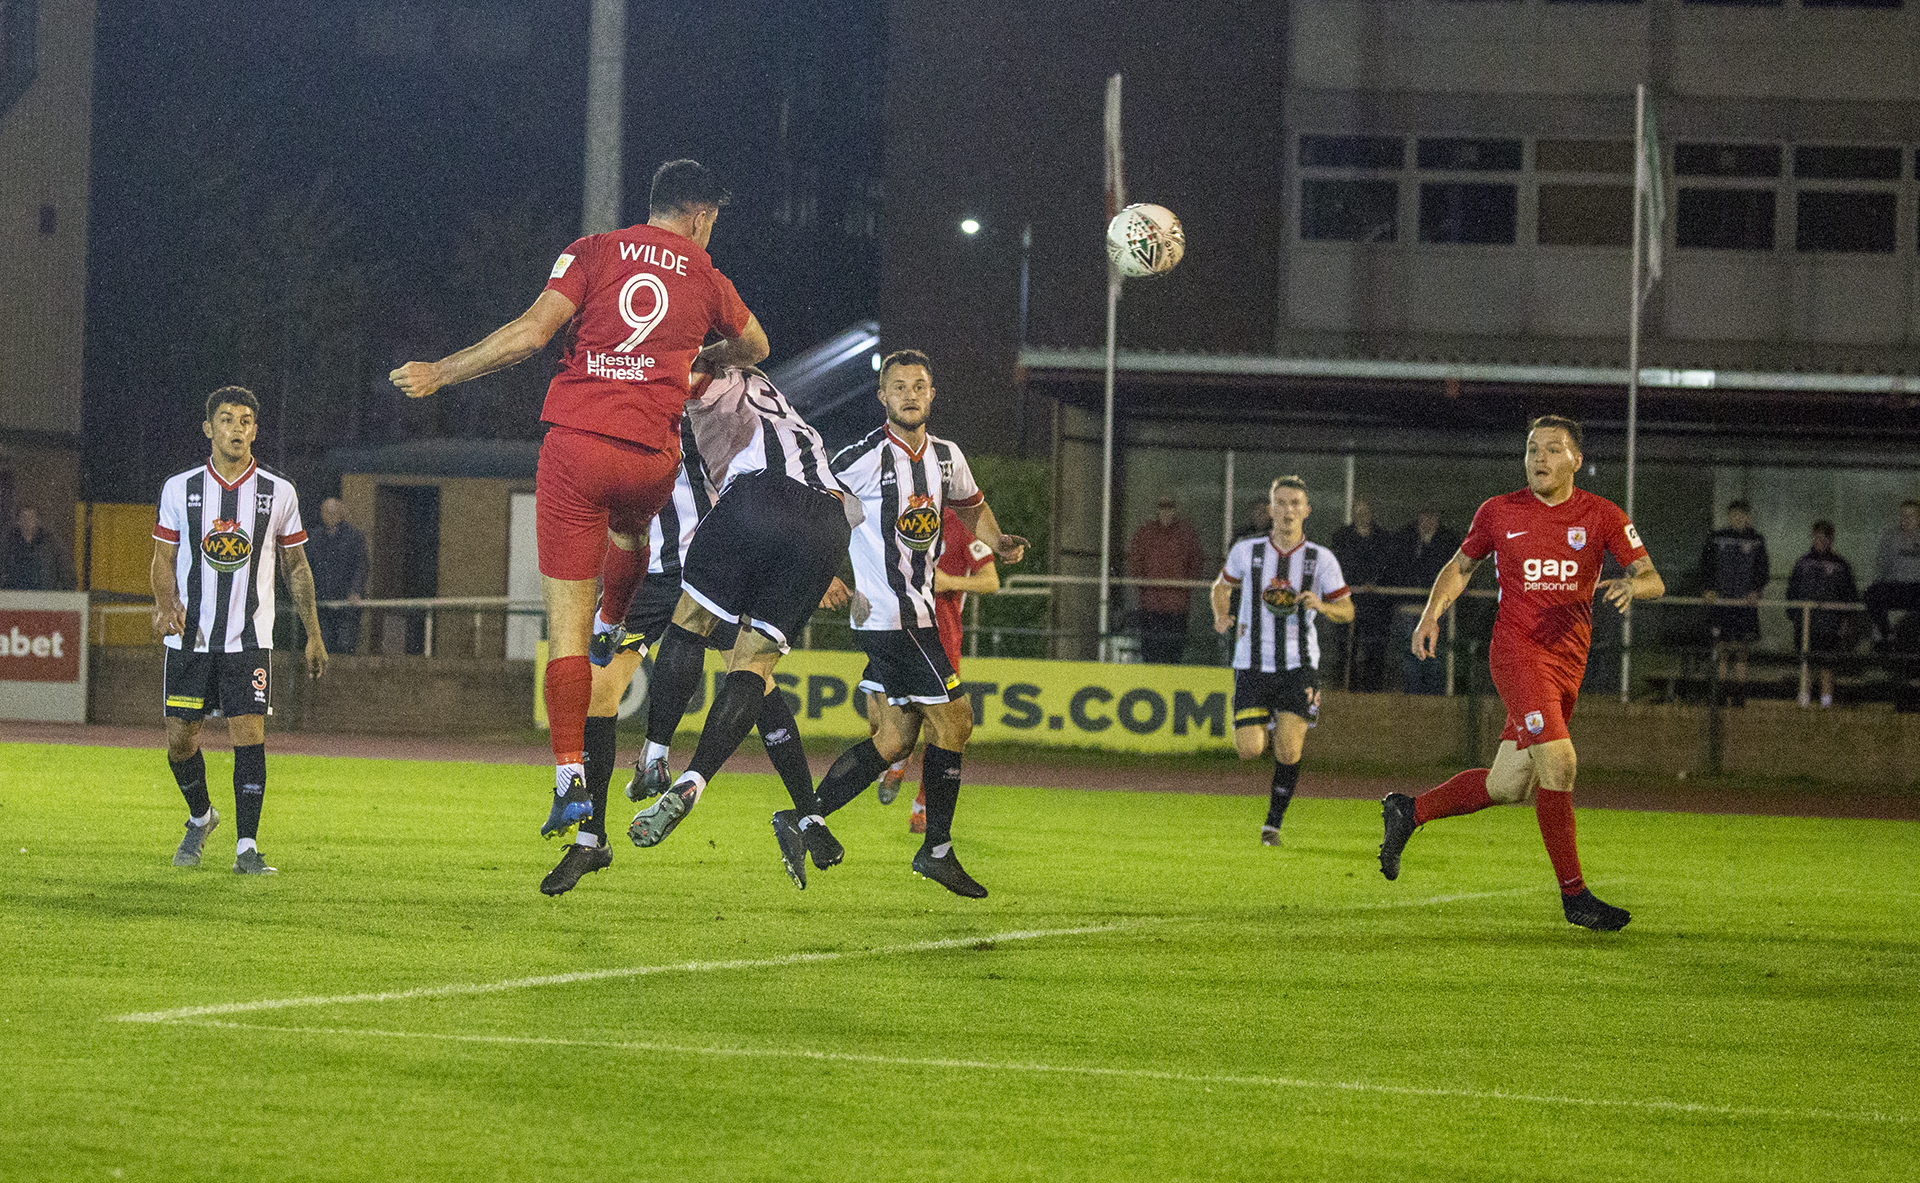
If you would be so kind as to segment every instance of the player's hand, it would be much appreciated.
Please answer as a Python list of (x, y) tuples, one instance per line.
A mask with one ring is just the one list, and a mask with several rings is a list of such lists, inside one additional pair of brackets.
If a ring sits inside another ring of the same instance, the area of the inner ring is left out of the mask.
[(828, 588), (820, 601), (820, 608), (828, 610), (834, 610), (846, 605), (851, 597), (851, 593), (842, 580), (837, 576), (832, 579)]
[(318, 679), (323, 676), (329, 662), (329, 655), (321, 637), (316, 631), (308, 634), (304, 654), (308, 675), (312, 679)]
[(421, 362), (408, 362), (390, 372), (389, 379), (400, 390), (410, 398), (422, 398), (431, 395), (444, 384), (438, 380), (437, 368), (433, 363)]
[(1022, 559), (1029, 544), (1028, 540), (1021, 536), (1002, 533), (996, 547), (996, 557), (1001, 561), (1011, 565), (1019, 563)]
[(176, 600), (169, 604), (156, 603), (152, 616), (151, 624), (152, 632), (156, 639), (171, 635), (184, 634), (185, 611), (183, 602)]
[(1417, 659), (1424, 660), (1435, 656), (1437, 652), (1439, 621), (1437, 617), (1431, 617), (1423, 613), (1411, 639), (1410, 651)]
[(1300, 612), (1313, 611), (1324, 612), (1324, 603), (1316, 592), (1310, 590), (1300, 594), (1296, 599), (1296, 604)]
[(850, 602), (851, 606), (850, 613), (851, 622), (856, 626), (862, 624), (871, 616), (872, 608), (870, 601), (863, 593), (856, 590), (852, 594)]
[(1634, 599), (1634, 586), (1631, 578), (1622, 577), (1602, 582), (1600, 586), (1605, 599), (1623, 614)]

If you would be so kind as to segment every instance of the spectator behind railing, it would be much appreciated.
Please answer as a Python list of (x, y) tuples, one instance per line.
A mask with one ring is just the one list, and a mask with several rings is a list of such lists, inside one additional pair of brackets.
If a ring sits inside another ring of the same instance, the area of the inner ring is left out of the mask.
[(357, 606), (365, 592), (368, 573), (368, 548), (365, 536), (346, 519), (344, 503), (337, 497), (326, 498), (321, 505), (322, 526), (310, 534), (306, 547), (321, 601), (347, 601), (350, 606), (319, 608), (322, 638), (330, 654), (352, 654), (357, 646), (362, 612)]
[[(1137, 527), (1129, 542), (1126, 557), (1130, 576), (1161, 579), (1199, 579), (1205, 568), (1199, 537), (1191, 522), (1177, 513), (1177, 505), (1171, 493), (1163, 493), (1158, 499), (1155, 516)], [(1138, 597), (1143, 659), (1150, 663), (1179, 664), (1186, 647), (1192, 591), (1184, 587), (1140, 587)]]
[[(1463, 536), (1443, 524), (1438, 509), (1430, 506), (1420, 510), (1415, 521), (1401, 534), (1390, 568), (1390, 585), (1419, 588), (1430, 587), (1459, 547)], [(1393, 649), (1401, 655), (1403, 689), (1406, 694), (1446, 694), (1446, 663), (1442, 655), (1421, 659), (1411, 653), (1411, 641), (1426, 602), (1424, 598), (1404, 600), (1395, 607)]]
[[(1730, 502), (1727, 508), (1727, 525), (1711, 532), (1703, 546), (1701, 562), (1703, 583), (1702, 598), (1709, 602), (1708, 627), (1721, 685), (1729, 688), (1731, 706), (1745, 706), (1749, 647), (1760, 637), (1758, 601), (1770, 577), (1770, 562), (1764, 538), (1753, 528), (1751, 505), (1743, 499)], [(1733, 667), (1731, 682), (1728, 678), (1730, 659)]]
[(22, 505), (17, 511), (14, 526), (0, 542), (0, 590), (57, 591), (72, 590), (75, 585), (72, 564), (58, 542), (42, 529), (37, 508)]
[[(1788, 582), (1787, 599), (1830, 603), (1854, 603), (1859, 597), (1851, 564), (1833, 549), (1835, 529), (1832, 523), (1823, 519), (1812, 524), (1811, 549), (1795, 562)], [(1795, 632), (1796, 647), (1808, 653), (1808, 662), (1819, 680), (1821, 708), (1831, 708), (1833, 700), (1835, 658), (1852, 647), (1851, 613), (1829, 610), (1790, 609), (1786, 610)], [(1810, 694), (1803, 688), (1799, 698), (1800, 707), (1810, 706)]]
[(1346, 688), (1362, 692), (1377, 692), (1385, 689), (1386, 656), (1391, 639), (1393, 601), (1375, 590), (1387, 582), (1395, 552), (1393, 536), (1374, 522), (1371, 504), (1363, 498), (1354, 499), (1351, 523), (1334, 532), (1330, 545), (1352, 590), (1356, 616), (1349, 628), (1353, 637), (1351, 664)]
[(1877, 556), (1876, 581), (1866, 589), (1865, 601), (1876, 648), (1890, 647), (1893, 631), (1889, 616), (1892, 610), (1912, 611), (1920, 607), (1920, 501), (1909, 499), (1901, 503), (1897, 522), (1883, 536)]

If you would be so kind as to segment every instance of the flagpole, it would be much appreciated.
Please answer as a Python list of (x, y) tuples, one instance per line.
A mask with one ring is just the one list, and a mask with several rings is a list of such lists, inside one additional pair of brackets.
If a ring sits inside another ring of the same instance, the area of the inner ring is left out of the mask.
[[(1101, 538), (1097, 626), (1098, 660), (1107, 661), (1111, 656), (1108, 633), (1110, 624), (1113, 475), (1117, 333), (1117, 306), (1123, 283), (1119, 270), (1110, 261), (1107, 305), (1104, 396)], [(1125, 203), (1120, 130), (1121, 75), (1115, 74), (1108, 79), (1105, 102), (1104, 123), (1109, 221)]]
[[(1640, 380), (1641, 264), (1644, 228), (1644, 196), (1651, 184), (1645, 142), (1645, 85), (1636, 85), (1635, 108), (1635, 178), (1632, 229), (1632, 259), (1630, 271), (1630, 313), (1628, 350), (1625, 512), (1630, 522), (1634, 513), (1637, 448), (1637, 406)], [(1630, 599), (1622, 621), (1621, 678), (1619, 696), (1622, 704), (1630, 702), (1632, 618)]]

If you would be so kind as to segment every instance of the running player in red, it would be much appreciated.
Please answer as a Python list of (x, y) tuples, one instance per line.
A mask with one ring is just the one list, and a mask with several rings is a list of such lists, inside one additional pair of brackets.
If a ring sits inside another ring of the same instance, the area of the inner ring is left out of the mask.
[[(959, 673), (963, 632), (962, 615), (967, 594), (994, 594), (1001, 586), (993, 550), (975, 536), (950, 506), (943, 510), (941, 537), (942, 549), (934, 571), (934, 610), (936, 629), (954, 672)], [(920, 730), (916, 718), (909, 739), (909, 751), (889, 766), (877, 789), (880, 804), (889, 805), (896, 799)], [(909, 833), (924, 834), (926, 829), (924, 769), (923, 782), (909, 812)]]
[[(1538, 824), (1559, 883), (1568, 922), (1610, 932), (1628, 924), (1630, 912), (1598, 900), (1584, 884), (1577, 853), (1572, 799), (1577, 763), (1568, 727), (1588, 658), (1595, 588), (1622, 613), (1633, 600), (1660, 598), (1666, 589), (1629, 518), (1612, 502), (1573, 486), (1583, 461), (1580, 425), (1569, 419), (1547, 415), (1531, 422), (1525, 457), (1528, 488), (1484, 501), (1456, 555), (1437, 577), (1410, 646), (1416, 658), (1435, 656), (1440, 618), (1465, 589), (1473, 572), (1490, 553), (1495, 556), (1500, 596), (1489, 655), (1492, 675), (1508, 716), (1493, 768), (1469, 770), (1416, 797), (1392, 793), (1382, 800), (1384, 839), (1379, 855), (1382, 874), (1396, 880), (1403, 851), (1415, 828), (1435, 819), (1471, 813), (1495, 803), (1518, 804), (1534, 794)], [(1609, 552), (1626, 569), (1624, 577), (1599, 582), (1601, 559)]]
[[(710, 171), (691, 159), (664, 163), (653, 176), (647, 224), (577, 239), (557, 259), (545, 289), (526, 313), (468, 348), (435, 362), (409, 362), (389, 374), (396, 387), (415, 399), (512, 365), (541, 350), (563, 325), (567, 330), (561, 370), (551, 381), (541, 418), (547, 425), (536, 481), (536, 526), (550, 649), (543, 685), (556, 767), (554, 801), (541, 833), (548, 838), (593, 815), (582, 763), (592, 680), (588, 651), (594, 630), (614, 628), (648, 565), (645, 543), (649, 522), (671, 495), (680, 458), (680, 422), (694, 362), (711, 369), (752, 365), (769, 355), (767, 337), (728, 279), (715, 269), (705, 250), (727, 194)], [(597, 589), (604, 608), (614, 619), (595, 622)], [(716, 332), (722, 340), (701, 347)]]

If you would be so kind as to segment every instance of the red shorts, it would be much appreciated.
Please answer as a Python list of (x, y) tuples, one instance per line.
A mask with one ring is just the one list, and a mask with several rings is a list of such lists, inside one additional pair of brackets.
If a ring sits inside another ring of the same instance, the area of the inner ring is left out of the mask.
[(1537, 657), (1510, 658), (1496, 649), (1491, 656), (1490, 666), (1493, 680), (1507, 713), (1506, 724), (1501, 737), (1502, 742), (1513, 740), (1521, 751), (1532, 745), (1570, 738), (1568, 723), (1573, 715), (1584, 670), (1569, 672)]
[(552, 426), (541, 445), (536, 482), (536, 529), (540, 573), (561, 580), (591, 580), (600, 574), (609, 530), (644, 540), (652, 519), (671, 496), (679, 461), (678, 454), (573, 428)]

